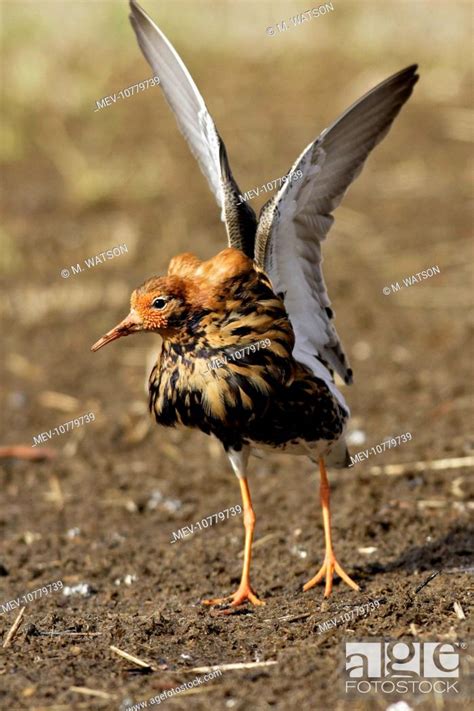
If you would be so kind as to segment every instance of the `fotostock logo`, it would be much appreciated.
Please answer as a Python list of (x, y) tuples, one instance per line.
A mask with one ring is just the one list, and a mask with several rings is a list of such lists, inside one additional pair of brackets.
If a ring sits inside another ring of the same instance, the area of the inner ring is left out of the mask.
[(345, 693), (369, 694), (374, 692), (390, 694), (394, 693), (431, 694), (459, 693), (458, 683), (460, 674), (460, 652), (466, 645), (462, 643), (434, 642), (416, 642), (386, 641), (382, 640), (367, 642), (347, 642), (345, 646)]

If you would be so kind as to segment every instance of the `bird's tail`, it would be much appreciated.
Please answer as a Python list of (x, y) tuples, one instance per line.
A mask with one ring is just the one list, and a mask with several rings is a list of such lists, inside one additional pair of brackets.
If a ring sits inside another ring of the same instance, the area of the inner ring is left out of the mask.
[(347, 445), (344, 436), (339, 439), (334, 447), (331, 451), (330, 454), (325, 457), (325, 461), (328, 467), (341, 468), (346, 468), (350, 466), (351, 461)]

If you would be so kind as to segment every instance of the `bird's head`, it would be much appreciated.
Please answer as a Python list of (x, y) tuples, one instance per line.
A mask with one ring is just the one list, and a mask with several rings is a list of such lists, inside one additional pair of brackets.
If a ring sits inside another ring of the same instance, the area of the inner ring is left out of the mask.
[(153, 331), (165, 336), (182, 327), (189, 315), (191, 309), (184, 280), (178, 276), (153, 277), (132, 292), (130, 303), (130, 313), (118, 324), (104, 335), (90, 349), (95, 352), (105, 345), (119, 338), (141, 331)]
[(212, 311), (217, 312), (226, 308), (224, 283), (230, 279), (252, 272), (252, 261), (237, 250), (228, 247), (211, 260), (203, 262), (193, 255), (188, 253), (177, 256), (171, 261), (167, 276), (148, 279), (143, 285), (133, 291), (131, 298), (131, 310), (127, 317), (102, 337), (90, 349), (95, 352), (105, 345), (119, 338), (141, 331), (153, 331), (159, 333), (162, 337), (185, 340), (192, 336), (202, 317)]

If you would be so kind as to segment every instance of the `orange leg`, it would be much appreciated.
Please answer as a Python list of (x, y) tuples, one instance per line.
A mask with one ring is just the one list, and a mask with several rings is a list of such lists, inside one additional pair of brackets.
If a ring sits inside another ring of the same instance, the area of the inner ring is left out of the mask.
[(357, 591), (360, 590), (359, 586), (350, 578), (338, 562), (334, 554), (332, 542), (331, 529), (330, 500), (330, 490), (327, 475), (323, 458), (320, 458), (320, 497), (322, 509), (325, 538), (325, 558), (323, 564), (315, 576), (304, 585), (303, 590), (306, 591), (318, 584), (325, 577), (325, 590), (324, 597), (329, 597), (332, 591), (334, 572), (348, 585)]
[(247, 479), (244, 477), (239, 477), (244, 513), (245, 540), (244, 559), (240, 585), (235, 593), (226, 597), (206, 600), (202, 600), (202, 603), (208, 605), (219, 605), (229, 601), (232, 607), (237, 607), (247, 600), (254, 605), (264, 605), (265, 603), (258, 598), (252, 589), (250, 582), (250, 569), (253, 537), (255, 525), (255, 514), (252, 505)]

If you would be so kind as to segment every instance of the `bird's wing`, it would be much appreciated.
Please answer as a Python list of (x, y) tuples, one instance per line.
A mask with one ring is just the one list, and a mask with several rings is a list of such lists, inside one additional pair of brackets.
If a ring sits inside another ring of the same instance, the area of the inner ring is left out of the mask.
[(392, 76), (377, 86), (354, 104), (302, 152), (292, 168), (287, 180), (276, 196), (263, 207), (258, 224), (255, 248), (255, 263), (270, 277), (274, 290), (283, 297), (296, 337), (294, 357), (327, 381), (331, 381), (330, 371), (335, 371), (349, 384), (352, 380), (352, 374), (332, 321), (333, 316), (322, 271), (321, 245), (333, 222), (332, 211), (337, 207), (350, 184), (358, 176), (369, 153), (384, 137), (402, 106), (408, 99), (418, 78), (416, 72), (417, 66), (413, 65)]
[(142, 52), (158, 78), (165, 97), (174, 114), (179, 127), (208, 182), (218, 204), (222, 208), (221, 217), (225, 223), (230, 246), (240, 249), (252, 257), (257, 223), (255, 214), (251, 207), (239, 200), (239, 189), (231, 173), (224, 144), (219, 135), (202, 97), (186, 67), (174, 48), (166, 37), (135, 0), (130, 0), (130, 20)]

